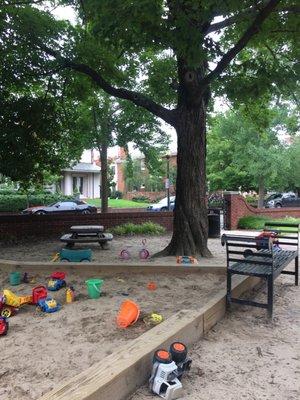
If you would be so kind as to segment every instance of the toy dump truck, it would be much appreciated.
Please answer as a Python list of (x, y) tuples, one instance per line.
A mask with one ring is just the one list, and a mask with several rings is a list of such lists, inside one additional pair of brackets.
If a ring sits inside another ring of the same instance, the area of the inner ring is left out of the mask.
[(0, 297), (0, 313), (1, 317), (9, 318), (17, 312), (19, 308), (27, 304), (37, 305), (39, 300), (47, 298), (47, 290), (45, 286), (38, 286), (32, 289), (32, 295), (26, 296), (19, 296), (15, 294), (11, 291), (7, 289), (3, 289), (3, 296)]

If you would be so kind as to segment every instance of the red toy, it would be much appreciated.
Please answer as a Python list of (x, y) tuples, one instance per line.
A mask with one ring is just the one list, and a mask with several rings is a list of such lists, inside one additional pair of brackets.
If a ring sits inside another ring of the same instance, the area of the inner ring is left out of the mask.
[(2, 336), (6, 335), (8, 331), (9, 325), (8, 320), (7, 322), (6, 318), (0, 317), (0, 336)]
[(53, 279), (62, 280), (64, 280), (66, 275), (64, 272), (56, 271), (54, 272), (49, 276)]
[(18, 296), (9, 290), (4, 289), (2, 298), (0, 296), (0, 311), (1, 317), (9, 318), (13, 315), (18, 311), (20, 307), (26, 304), (30, 304), (37, 305), (38, 301), (47, 297), (47, 290), (45, 286), (38, 286), (32, 289), (32, 295), (28, 296)]

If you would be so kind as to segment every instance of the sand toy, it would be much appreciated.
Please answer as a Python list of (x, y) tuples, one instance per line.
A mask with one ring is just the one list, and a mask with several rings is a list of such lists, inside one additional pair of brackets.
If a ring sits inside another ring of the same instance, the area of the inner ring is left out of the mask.
[(42, 286), (38, 286), (32, 289), (32, 295), (24, 296), (19, 296), (7, 289), (3, 289), (3, 295), (0, 299), (0, 308), (1, 316), (7, 318), (13, 315), (17, 312), (19, 308), (27, 304), (31, 304), (36, 305), (40, 299), (43, 299), (47, 297), (47, 291), (46, 287)]
[(75, 262), (90, 262), (92, 257), (92, 250), (90, 249), (73, 250), (64, 248), (60, 251), (60, 260), (62, 261)]
[(0, 336), (2, 336), (6, 335), (8, 331), (9, 325), (8, 321), (4, 317), (0, 317)]
[(181, 264), (193, 264), (197, 263), (197, 259), (191, 256), (177, 256), (176, 259), (176, 263)]
[(89, 296), (92, 299), (96, 299), (100, 297), (101, 293), (101, 288), (103, 284), (104, 281), (100, 279), (90, 279), (86, 280), (86, 283)]
[(52, 313), (60, 310), (61, 308), (61, 306), (55, 299), (48, 297), (45, 299), (43, 299), (39, 300), (37, 305), (40, 309), (42, 311), (48, 313)]
[(51, 291), (56, 291), (64, 287), (66, 287), (65, 275), (67, 275), (63, 272), (57, 271), (53, 273), (50, 276), (51, 279), (48, 282), (47, 288)]
[(142, 248), (139, 252), (139, 257), (141, 260), (145, 260), (149, 258), (150, 257), (150, 253), (146, 247), (145, 248), (146, 244), (146, 239), (143, 239), (142, 242), (142, 246), (143, 246)]
[(117, 318), (117, 325), (121, 328), (126, 328), (135, 323), (138, 319), (140, 314), (140, 310), (137, 304), (135, 303), (131, 300), (126, 300), (121, 304), (120, 309)]

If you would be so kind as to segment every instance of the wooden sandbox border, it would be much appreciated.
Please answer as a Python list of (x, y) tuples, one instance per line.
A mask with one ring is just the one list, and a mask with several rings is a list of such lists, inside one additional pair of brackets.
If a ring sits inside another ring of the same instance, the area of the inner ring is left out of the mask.
[(177, 264), (171, 263), (167, 264), (156, 264), (148, 262), (132, 263), (120, 263), (116, 264), (116, 262), (107, 263), (91, 262), (87, 263), (57, 262), (22, 261), (17, 261), (0, 259), (0, 269), (4, 271), (20, 271), (33, 273), (46, 271), (50, 273), (56, 270), (62, 269), (74, 273), (87, 273), (85, 272), (97, 274), (102, 273), (107, 274), (130, 273), (193, 273), (215, 273), (226, 274), (226, 267), (222, 266), (210, 265), (212, 266), (197, 264)]
[[(206, 305), (199, 310), (183, 310), (175, 314), (159, 325), (153, 328), (127, 344), (121, 346), (113, 353), (72, 378), (58, 385), (54, 389), (42, 396), (39, 400), (125, 400), (139, 387), (148, 380), (151, 369), (151, 360), (155, 350), (162, 347), (168, 348), (171, 343), (176, 340), (182, 341), (188, 345), (195, 343), (219, 321), (224, 317), (226, 310), (226, 292), (222, 289), (208, 301)], [(233, 282), (233, 293), (236, 297), (253, 288), (260, 283), (260, 279), (253, 277), (234, 277)]]

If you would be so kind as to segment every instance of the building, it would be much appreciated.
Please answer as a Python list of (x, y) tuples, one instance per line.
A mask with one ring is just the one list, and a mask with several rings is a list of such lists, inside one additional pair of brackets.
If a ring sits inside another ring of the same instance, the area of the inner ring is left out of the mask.
[(64, 195), (75, 195), (79, 193), (80, 198), (100, 198), (100, 188), (101, 180), (100, 176), (101, 168), (93, 163), (79, 162), (72, 167), (62, 170), (62, 179), (60, 185), (61, 190)]
[[(114, 181), (116, 190), (125, 193), (131, 189), (126, 187), (125, 178), (124, 168), (126, 160), (126, 154), (123, 148), (119, 147), (117, 156), (110, 158), (110, 165), (114, 172)], [(132, 159), (137, 162), (138, 160), (140, 171), (141, 177), (149, 174), (145, 161), (145, 156), (139, 152), (135, 152), (135, 154), (132, 154)], [(170, 170), (174, 169), (177, 165), (177, 152), (170, 152), (168, 156), (164, 156), (161, 158), (165, 160), (166, 165), (169, 164), (169, 168)], [(144, 191), (145, 189), (144, 184), (139, 187), (134, 188), (137, 191)], [(167, 166), (166, 168), (165, 175), (162, 179), (162, 183), (165, 182), (167, 174)], [(174, 186), (174, 177), (170, 175), (171, 181), (171, 185)]]

